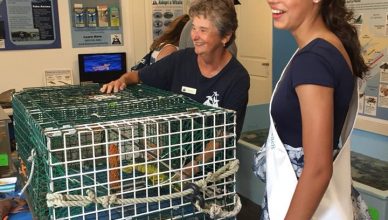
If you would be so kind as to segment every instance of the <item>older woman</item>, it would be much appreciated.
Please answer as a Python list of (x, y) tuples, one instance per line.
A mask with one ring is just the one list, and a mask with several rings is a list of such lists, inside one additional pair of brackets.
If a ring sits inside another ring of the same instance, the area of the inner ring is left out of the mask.
[[(181, 32), (180, 38), (179, 41), (179, 49), (182, 49), (194, 47), (193, 42), (190, 35), (191, 35), (192, 24), (192, 20), (190, 20), (190, 21), (186, 23)], [(233, 54), (231, 55), (237, 56), (237, 47), (234, 41), (226, 48)], [(229, 0), (235, 5), (240, 5), (241, 3), (237, 0)], [(191, 0), (192, 4), (193, 3), (197, 0)]]
[(217, 107), (221, 107), (237, 111), (237, 127), (236, 132), (238, 138), (241, 131), (245, 115), (246, 108), (248, 100), (249, 80), (249, 76), (247, 71), (238, 60), (234, 57), (225, 49), (235, 40), (235, 32), (238, 26), (237, 21), (236, 14), (233, 3), (229, 0), (198, 0), (190, 7), (189, 12), (190, 16), (193, 20), (193, 27), (191, 31), (191, 36), (194, 43), (194, 48), (189, 48), (178, 51), (162, 59), (154, 64), (139, 71), (125, 73), (118, 79), (102, 86), (101, 91), (106, 93), (117, 92), (124, 89), (129, 84), (135, 84), (141, 82), (148, 85), (178, 93), (183, 94), (201, 103)]

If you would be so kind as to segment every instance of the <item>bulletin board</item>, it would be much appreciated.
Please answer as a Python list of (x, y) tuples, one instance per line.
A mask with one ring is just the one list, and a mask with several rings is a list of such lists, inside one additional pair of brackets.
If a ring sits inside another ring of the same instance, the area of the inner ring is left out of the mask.
[(356, 124), (357, 128), (385, 135), (388, 135), (388, 0), (347, 0), (347, 7), (353, 10), (354, 14), (353, 23), (357, 28), (361, 45), (363, 49), (362, 53), (365, 60), (370, 69), (365, 78), (359, 84), (360, 100), (358, 109), (360, 117)]
[(70, 0), (69, 3), (71, 24), (72, 42), (73, 48), (90, 47), (113, 46), (123, 46), (124, 44), (121, 10), (120, 0), (98, 0), (100, 1), (92, 0)]
[(163, 32), (163, 31), (169, 24), (172, 21), (177, 17), (183, 14), (183, 1), (181, 0), (153, 0), (152, 3), (152, 27), (153, 39), (155, 39), (160, 36)]
[(58, 13), (58, 4), (57, 0), (0, 0), (0, 50), (15, 50), (38, 49), (60, 48), (61, 46)]

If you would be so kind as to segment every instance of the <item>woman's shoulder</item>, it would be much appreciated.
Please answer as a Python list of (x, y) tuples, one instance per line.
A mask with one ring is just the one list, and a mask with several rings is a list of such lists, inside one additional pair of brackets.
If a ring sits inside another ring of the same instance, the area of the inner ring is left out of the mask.
[(299, 51), (298, 54), (312, 53), (317, 55), (318, 56), (324, 57), (328, 59), (338, 59), (339, 57), (343, 57), (339, 49), (332, 43), (327, 40), (321, 38), (317, 38), (313, 40)]
[(232, 57), (228, 64), (225, 66), (223, 72), (222, 77), (224, 77), (228, 78), (228, 79), (236, 82), (241, 83), (249, 82), (250, 79), (249, 74), (246, 68), (234, 57)]
[(172, 44), (167, 44), (165, 45), (158, 51), (157, 60), (159, 60), (169, 55), (170, 55), (178, 50), (176, 46)]
[(172, 53), (168, 56), (161, 60), (154, 64), (161, 63), (164, 65), (171, 66), (175, 66), (178, 68), (176, 69), (187, 68), (193, 68), (193, 65), (196, 65), (196, 54), (195, 54), (193, 49), (191, 48), (186, 48), (188, 49), (178, 50)]
[(348, 69), (349, 67), (345, 58), (338, 47), (333, 44), (333, 43), (321, 38), (316, 38), (303, 48), (299, 50), (295, 57), (295, 59), (301, 58), (305, 59), (308, 57), (307, 61), (308, 60), (311, 62), (315, 60), (315, 62), (322, 63), (322, 62), (327, 65), (339, 67)]
[(231, 59), (231, 61), (229, 63), (232, 68), (236, 70), (238, 70), (238, 72), (242, 75), (249, 75), (247, 70), (243, 65), (237, 58), (233, 56)]
[(182, 60), (183, 63), (185, 60), (189, 60), (187, 61), (192, 62), (192, 59), (196, 58), (197, 56), (194, 51), (194, 48), (187, 48), (183, 49), (179, 49), (174, 53), (173, 53), (176, 58)]
[(170, 49), (173, 49), (178, 50), (179, 48), (179, 47), (173, 44), (170, 44), (169, 43), (161, 45), (160, 49), (158, 50), (168, 49), (166, 48)]

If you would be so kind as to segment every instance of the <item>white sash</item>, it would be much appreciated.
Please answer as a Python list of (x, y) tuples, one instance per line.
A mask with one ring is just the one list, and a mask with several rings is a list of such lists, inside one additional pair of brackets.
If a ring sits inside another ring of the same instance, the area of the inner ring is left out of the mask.
[[(312, 219), (317, 220), (342, 220), (353, 219), (353, 211), (351, 197), (351, 180), (350, 153), (350, 133), (354, 125), (355, 119), (357, 112), (358, 94), (357, 90), (358, 86), (357, 81), (355, 81), (353, 95), (350, 103), (348, 112), (341, 135), (341, 143), (345, 143), (333, 163), (333, 173), (328, 187)], [(274, 125), (271, 113), (272, 100), (278, 85), (277, 84), (272, 95), (270, 107), (270, 124), (269, 135), (266, 144), (266, 163), (267, 167), (266, 178), (267, 182), (266, 187), (267, 195), (268, 209), (270, 220), (283, 220), (287, 212), (298, 181), (285, 148), (279, 137)], [(279, 83), (288, 65), (288, 63), (280, 78)]]

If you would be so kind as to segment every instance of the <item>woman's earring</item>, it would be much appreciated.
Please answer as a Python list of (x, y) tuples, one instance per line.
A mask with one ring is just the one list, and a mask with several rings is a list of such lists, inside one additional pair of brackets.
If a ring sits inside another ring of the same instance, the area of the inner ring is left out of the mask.
[(321, 1), (319, 0), (313, 0), (314, 3), (319, 3)]

